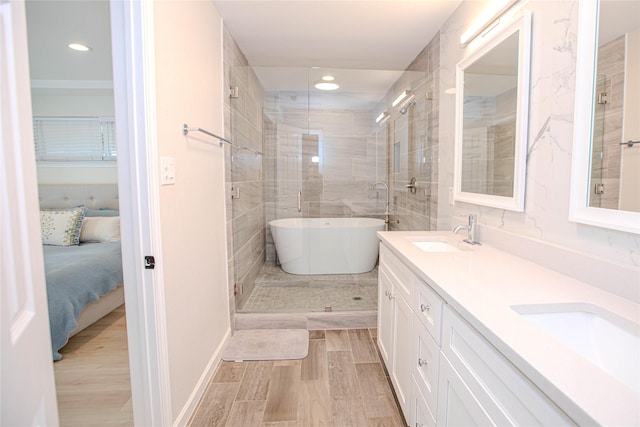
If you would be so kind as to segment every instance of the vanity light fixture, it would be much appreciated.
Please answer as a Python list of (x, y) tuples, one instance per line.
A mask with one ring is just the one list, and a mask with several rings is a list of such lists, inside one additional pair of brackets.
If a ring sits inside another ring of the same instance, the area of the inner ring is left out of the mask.
[(519, 0), (494, 0), (489, 5), (478, 17), (473, 23), (460, 37), (460, 44), (464, 47), (480, 34), (503, 14), (507, 10)]
[(386, 111), (383, 111), (376, 119), (376, 123), (381, 124), (385, 122), (390, 116)]
[(69, 43), (68, 46), (70, 49), (82, 52), (86, 52), (92, 50), (91, 47), (85, 45), (80, 43), (72, 42), (74, 43)]
[(393, 101), (392, 106), (393, 107), (394, 107), (404, 100), (408, 95), (409, 97), (410, 92), (409, 90), (405, 90)]
[(322, 80), (325, 81), (334, 81), (335, 79), (335, 77), (331, 75), (326, 75), (322, 77)]
[(315, 83), (314, 87), (317, 89), (321, 90), (330, 91), (338, 89), (340, 87), (337, 83), (333, 82), (326, 81), (323, 81)]

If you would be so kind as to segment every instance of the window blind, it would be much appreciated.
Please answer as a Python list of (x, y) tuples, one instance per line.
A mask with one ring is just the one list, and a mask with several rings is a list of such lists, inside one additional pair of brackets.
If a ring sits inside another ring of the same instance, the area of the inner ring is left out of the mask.
[(36, 157), (36, 161), (102, 161), (117, 160), (115, 133), (115, 123), (113, 118), (91, 117), (34, 117), (33, 122)]

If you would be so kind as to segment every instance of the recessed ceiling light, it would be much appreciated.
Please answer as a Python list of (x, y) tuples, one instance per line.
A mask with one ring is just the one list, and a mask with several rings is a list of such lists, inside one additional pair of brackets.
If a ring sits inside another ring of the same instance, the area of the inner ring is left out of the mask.
[(326, 75), (322, 77), (322, 80), (325, 81), (334, 81), (335, 79), (335, 77), (331, 75)]
[(80, 43), (71, 43), (67, 45), (69, 48), (77, 51), (86, 52), (92, 50), (90, 47)]
[(316, 89), (328, 91), (335, 90), (339, 88), (339, 84), (332, 82), (318, 82), (314, 85)]

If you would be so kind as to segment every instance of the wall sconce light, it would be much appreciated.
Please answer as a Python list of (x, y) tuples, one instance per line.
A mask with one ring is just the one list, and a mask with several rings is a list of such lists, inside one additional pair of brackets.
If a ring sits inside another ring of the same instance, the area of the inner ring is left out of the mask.
[(394, 107), (404, 100), (408, 95), (409, 97), (410, 92), (409, 90), (405, 90), (393, 101), (392, 106), (393, 107)]
[(315, 155), (316, 156), (312, 156), (311, 161), (313, 163), (319, 163), (319, 156)]
[(390, 116), (386, 111), (384, 111), (376, 118), (376, 122), (377, 124), (381, 124), (385, 122)]
[(463, 47), (467, 45), (491, 24), (495, 21), (507, 10), (519, 0), (494, 0), (478, 17), (474, 22), (460, 37), (460, 43)]

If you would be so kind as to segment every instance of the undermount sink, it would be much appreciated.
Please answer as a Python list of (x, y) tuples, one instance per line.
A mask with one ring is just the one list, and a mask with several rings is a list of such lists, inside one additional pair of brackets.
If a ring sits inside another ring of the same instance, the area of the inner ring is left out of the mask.
[(591, 362), (599, 367), (636, 392), (640, 394), (640, 325), (591, 304), (577, 304), (518, 305), (510, 307), (524, 318)]
[(428, 252), (458, 252), (461, 250), (445, 241), (414, 241), (411, 243), (423, 251)]

